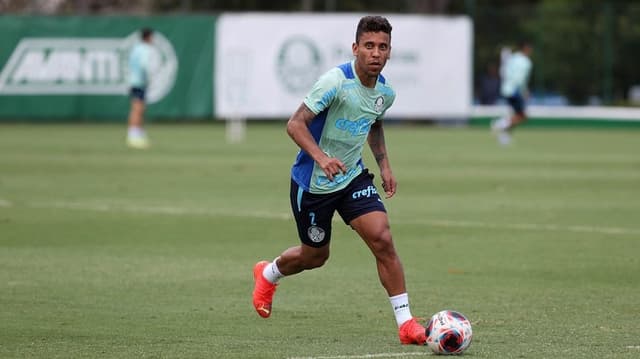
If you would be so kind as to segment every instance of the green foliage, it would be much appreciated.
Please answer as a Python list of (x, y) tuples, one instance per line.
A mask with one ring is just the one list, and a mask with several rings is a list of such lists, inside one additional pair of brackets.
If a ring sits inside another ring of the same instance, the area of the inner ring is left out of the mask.
[(474, 13), (475, 25), (475, 71), (480, 75), (489, 61), (497, 61), (501, 46), (511, 46), (523, 38), (531, 39), (535, 45), (535, 51), (533, 56), (534, 70), (531, 87), (538, 93), (551, 92), (566, 95), (573, 104), (585, 104), (592, 97), (598, 97), (607, 104), (624, 102), (630, 86), (640, 83), (640, 75), (633, 70), (638, 52), (640, 35), (636, 19), (640, 14), (640, 5), (631, 1), (601, 1), (597, 0), (573, 1), (540, 0), (538, 1), (509, 3), (499, 7), (498, 2), (477, 1)]
[[(115, 0), (96, 0), (76, 1), (66, 0), (49, 10), (57, 14), (104, 14), (138, 12), (162, 14), (178, 12), (214, 14), (227, 11), (280, 12), (306, 11), (319, 13), (334, 12), (441, 15), (468, 15), (474, 19), (474, 70), (476, 83), (486, 70), (488, 64), (498, 62), (501, 47), (512, 46), (523, 38), (533, 39), (535, 45), (533, 77), (531, 87), (538, 94), (555, 93), (568, 97), (573, 104), (585, 104), (592, 99), (609, 104), (626, 104), (629, 87), (640, 84), (640, 73), (637, 69), (636, 59), (640, 56), (640, 3), (633, 0), (467, 0), (390, 1), (382, 0), (275, 0), (268, 1), (248, 0), (165, 0), (138, 2)], [(42, 12), (47, 2), (23, 1), (0, 1), (0, 11), (30, 13)]]
[[(296, 152), (281, 123), (269, 125), (250, 124), (245, 144), (226, 144), (223, 125), (149, 125), (153, 147), (147, 151), (130, 151), (124, 145), (124, 126), (51, 126), (1, 125), (0, 135), (0, 358), (275, 358), (312, 357), (360, 358), (370, 354), (385, 358), (418, 358), (427, 348), (400, 346), (389, 302), (377, 278), (373, 257), (353, 232), (336, 218), (331, 258), (325, 267), (282, 280), (276, 296), (273, 315), (268, 321), (258, 317), (251, 306), (251, 267), (258, 259), (270, 259), (297, 242), (289, 208), (289, 169)], [(475, 338), (467, 354), (474, 358), (636, 358), (638, 354), (639, 243), (640, 179), (639, 144), (635, 130), (539, 130), (522, 127), (512, 148), (499, 148), (487, 130), (386, 126), (387, 145), (399, 188), (396, 198), (386, 201), (396, 245), (404, 264), (414, 315), (426, 317), (441, 309), (454, 308), (471, 317)], [(368, 154), (364, 163), (374, 164)]]
[(637, 69), (636, 59), (640, 57), (640, 22), (636, 19), (640, 19), (640, 3), (632, 2), (627, 4), (621, 5), (615, 4), (616, 17), (615, 22), (615, 36), (613, 40), (616, 48), (615, 56), (614, 81), (614, 98), (619, 99), (625, 99), (630, 86), (640, 84), (640, 73)]
[(533, 61), (540, 66), (538, 78), (542, 79), (540, 84), (544, 89), (565, 94), (574, 102), (585, 103), (590, 95), (602, 95), (602, 84), (604, 73), (604, 37), (605, 31), (611, 31), (606, 26), (606, 14), (600, 1), (573, 2), (563, 1), (544, 0), (538, 4), (536, 14), (524, 23), (524, 29), (536, 37), (536, 53)]

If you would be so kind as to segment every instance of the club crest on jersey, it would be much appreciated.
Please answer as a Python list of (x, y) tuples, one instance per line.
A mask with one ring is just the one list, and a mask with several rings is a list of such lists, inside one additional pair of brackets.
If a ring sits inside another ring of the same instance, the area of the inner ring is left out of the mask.
[(310, 240), (315, 243), (319, 243), (323, 241), (325, 237), (325, 231), (321, 228), (317, 226), (311, 226), (310, 228), (309, 226), (307, 233)]
[(384, 100), (383, 96), (380, 96), (375, 100), (374, 105), (374, 109), (377, 113), (378, 112), (382, 111), (384, 104)]

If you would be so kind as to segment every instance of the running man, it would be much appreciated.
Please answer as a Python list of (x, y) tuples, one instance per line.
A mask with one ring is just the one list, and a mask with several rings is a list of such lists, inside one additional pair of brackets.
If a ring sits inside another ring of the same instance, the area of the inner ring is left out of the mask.
[(508, 146), (511, 142), (511, 132), (514, 128), (527, 120), (527, 115), (525, 111), (526, 103), (529, 93), (527, 87), (532, 66), (531, 56), (533, 49), (532, 45), (527, 42), (520, 42), (518, 51), (509, 57), (503, 69), (501, 89), (501, 95), (506, 99), (512, 110), (511, 116), (507, 116), (494, 120), (491, 125), (492, 130), (497, 134), (499, 143)]
[(130, 103), (130, 110), (128, 120), (127, 145), (132, 148), (141, 149), (149, 148), (150, 143), (143, 128), (144, 122), (144, 113), (146, 108), (145, 101), (145, 94), (150, 78), (150, 58), (152, 50), (152, 39), (153, 31), (149, 28), (145, 28), (141, 30), (141, 39), (142, 41), (133, 46), (129, 55), (129, 65)]
[(333, 214), (337, 211), (345, 223), (354, 229), (373, 253), (381, 283), (388, 294), (398, 327), (400, 343), (423, 345), (426, 341), (425, 329), (411, 314), (402, 264), (395, 249), (385, 207), (373, 182), (373, 176), (365, 167), (362, 160), (362, 151), (366, 140), (377, 162), (386, 198), (390, 198), (396, 193), (397, 183), (392, 172), (385, 143), (382, 117), (395, 100), (395, 93), (381, 73), (391, 53), (391, 24), (382, 16), (365, 16), (359, 21), (352, 49), (355, 59), (330, 70), (321, 76), (287, 124), (287, 133), (300, 148), (291, 172), (292, 176), (290, 194), (291, 205), (301, 243), (284, 251), (274, 261), (259, 261), (253, 268), (254, 279), (253, 304), (259, 316), (266, 318), (271, 315), (273, 297), (280, 278), (323, 266), (329, 257)]

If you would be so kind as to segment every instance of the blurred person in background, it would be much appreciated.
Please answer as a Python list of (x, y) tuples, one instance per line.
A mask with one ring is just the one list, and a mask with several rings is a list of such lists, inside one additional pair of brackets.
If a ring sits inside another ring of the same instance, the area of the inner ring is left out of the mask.
[(496, 62), (491, 61), (487, 65), (486, 72), (481, 76), (479, 86), (479, 100), (480, 104), (485, 105), (495, 105), (500, 97), (500, 90), (501, 82)]
[(129, 56), (129, 61), (130, 109), (128, 120), (127, 145), (132, 148), (143, 149), (150, 147), (150, 142), (144, 130), (144, 115), (146, 107), (145, 100), (146, 90), (150, 80), (150, 58), (152, 50), (152, 44), (153, 30), (149, 28), (144, 28), (140, 31), (141, 37), (141, 41), (134, 45), (131, 50)]
[(491, 124), (492, 130), (496, 133), (499, 143), (503, 145), (509, 145), (512, 139), (511, 134), (514, 128), (527, 120), (526, 107), (526, 101), (529, 96), (528, 83), (532, 67), (531, 54), (532, 56), (533, 48), (529, 42), (524, 41), (520, 43), (516, 52), (509, 56), (504, 65), (502, 74), (501, 95), (505, 98), (512, 110), (511, 114), (494, 120)]
[[(300, 148), (291, 172), (290, 202), (297, 228), (300, 244), (286, 249), (274, 261), (258, 261), (253, 270), (255, 284), (253, 295), (253, 307), (262, 318), (271, 316), (273, 297), (280, 278), (323, 266), (329, 257), (333, 214), (337, 211), (345, 223), (359, 235), (371, 251), (375, 259), (379, 278), (388, 295), (395, 317), (401, 344), (424, 345), (426, 341), (425, 329), (411, 314), (402, 264), (395, 248), (385, 207), (373, 183), (373, 176), (362, 163), (362, 151), (367, 141), (380, 170), (382, 186), (388, 199), (395, 194), (397, 183), (391, 169), (385, 143), (382, 118), (395, 99), (395, 92), (380, 73), (391, 55), (391, 24), (382, 16), (365, 16), (359, 21), (352, 49), (354, 60), (331, 69), (319, 78), (295, 113), (288, 120), (287, 133)], [(351, 303), (347, 305), (367, 305), (364, 303)]]

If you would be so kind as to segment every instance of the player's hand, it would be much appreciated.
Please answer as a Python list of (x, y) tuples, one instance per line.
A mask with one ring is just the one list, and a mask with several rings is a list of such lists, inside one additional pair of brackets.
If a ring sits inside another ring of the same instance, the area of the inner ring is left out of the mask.
[(397, 186), (397, 182), (394, 176), (390, 170), (386, 171), (382, 171), (381, 174), (382, 182), (382, 186), (385, 192), (385, 198), (391, 198), (396, 192)]
[(347, 169), (343, 162), (338, 159), (334, 157), (329, 157), (327, 156), (318, 162), (319, 166), (321, 167), (327, 178), (331, 181), (333, 181), (335, 176), (341, 173), (343, 174), (347, 172)]

